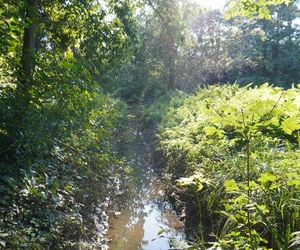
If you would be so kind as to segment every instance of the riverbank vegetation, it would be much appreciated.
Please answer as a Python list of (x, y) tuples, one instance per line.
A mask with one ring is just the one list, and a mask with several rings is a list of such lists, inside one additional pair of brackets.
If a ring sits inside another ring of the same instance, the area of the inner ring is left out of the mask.
[(116, 200), (114, 193), (130, 173), (126, 157), (119, 152), (134, 130), (125, 127), (137, 113), (141, 128), (150, 128), (153, 142), (155, 133), (158, 160), (170, 187), (170, 193), (178, 212), (187, 210), (181, 214), (187, 225), (187, 237), (196, 248), (253, 249), (263, 248), (286, 249), (299, 247), (299, 181), (299, 140), (300, 122), (299, 117), (300, 41), (299, 10), (297, 1), (229, 1), (225, 11), (205, 9), (198, 0), (155, 0), (58, 0), (51, 1), (41, 0), (3, 0), (0, 6), (0, 249), (68, 249), (101, 248), (106, 243), (103, 229), (99, 229), (99, 219)]
[(297, 87), (286, 90), (265, 84), (259, 87), (247, 86), (242, 88), (235, 85), (214, 86), (204, 89), (199, 89), (195, 95), (186, 98), (181, 106), (170, 110), (164, 118), (159, 129), (160, 145), (167, 159), (169, 170), (174, 176), (177, 186), (183, 188), (182, 198), (188, 203), (188, 216), (192, 216), (194, 220), (193, 229), (197, 236), (197, 240), (201, 247), (205, 247), (211, 244), (213, 249), (254, 249), (262, 248), (285, 249), (297, 244), (296, 239), (300, 229), (299, 204), (300, 200), (299, 131), (300, 92)]
[[(0, 129), (1, 146), (0, 151), (1, 163), (0, 172), (0, 248), (17, 249), (70, 249), (88, 246), (101, 249), (102, 235), (96, 231), (95, 216), (99, 216), (106, 200), (114, 190), (114, 181), (125, 165), (115, 156), (117, 132), (126, 113), (126, 104), (106, 92), (99, 82), (104, 73), (126, 58), (133, 45), (130, 36), (131, 29), (125, 29), (126, 25), (130, 26), (130, 6), (126, 3), (100, 6), (94, 1), (29, 1), (5, 1), (0, 4), (1, 22), (1, 52)], [(115, 20), (107, 20), (108, 15), (116, 15)], [(127, 18), (121, 13), (127, 9)]]

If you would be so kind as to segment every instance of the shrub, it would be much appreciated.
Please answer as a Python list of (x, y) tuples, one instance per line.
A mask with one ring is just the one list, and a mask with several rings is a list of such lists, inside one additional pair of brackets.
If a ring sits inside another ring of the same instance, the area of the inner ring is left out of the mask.
[(300, 125), (300, 92), (298, 88), (285, 90), (265, 84), (259, 87), (231, 85), (233, 86), (211, 86), (206, 89), (200, 89), (196, 95), (186, 98), (181, 106), (176, 109), (170, 110), (161, 123), (159, 134), (161, 147), (175, 176), (191, 176), (178, 179), (177, 184), (186, 187), (186, 192), (190, 193), (193, 198), (199, 225), (198, 230), (199, 239), (202, 245), (208, 245), (207, 241), (215, 241), (214, 247), (224, 249), (256, 249), (260, 247), (271, 247), (275, 249), (287, 249), (293, 240), (294, 232), (299, 231), (300, 219), (299, 211), (300, 193), (299, 137)]

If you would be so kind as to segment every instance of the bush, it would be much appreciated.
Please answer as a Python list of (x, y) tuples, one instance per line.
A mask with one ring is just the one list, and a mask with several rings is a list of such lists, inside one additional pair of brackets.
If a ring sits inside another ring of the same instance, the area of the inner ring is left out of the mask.
[(230, 249), (252, 249), (263, 248), (286, 249), (292, 243), (295, 238), (293, 233), (300, 230), (300, 173), (299, 156), (300, 106), (300, 92), (298, 88), (286, 90), (266, 84), (259, 87), (241, 87), (237, 85), (227, 86), (211, 86), (206, 89), (200, 89), (195, 96), (187, 97), (179, 108), (170, 110), (161, 123), (159, 134), (161, 147), (175, 176), (180, 177), (177, 181), (177, 185), (185, 187), (185, 193), (189, 193), (191, 206), (195, 207), (195, 218), (198, 218), (198, 228), (197, 232), (201, 246), (207, 246), (209, 241), (214, 241), (213, 248)]
[(157, 127), (170, 109), (175, 108), (181, 106), (183, 100), (186, 95), (183, 92), (179, 91), (170, 91), (163, 95), (161, 96), (154, 101), (149, 104), (146, 104), (143, 110), (142, 117), (144, 123), (148, 126), (153, 126)]
[[(66, 60), (55, 65), (49, 70), (66, 72), (62, 78), (58, 75), (42, 72), (38, 72), (36, 77), (40, 79), (30, 87), (30, 102), (22, 114), (19, 124), (14, 123), (14, 116), (18, 111), (18, 107), (14, 105), (16, 101), (16, 92), (15, 88), (5, 89), (1, 92), (1, 127), (0, 134), (1, 138), (0, 193), (0, 246), (12, 249), (44, 249), (73, 248), (81, 242), (88, 242), (95, 248), (98, 241), (94, 220), (97, 210), (102, 201), (114, 190), (113, 184), (115, 176), (122, 171), (122, 162), (116, 158), (115, 133), (120, 126), (126, 107), (124, 103), (101, 93), (87, 80), (89, 76), (75, 75), (84, 72), (79, 70), (72, 73), (65, 68), (71, 65), (81, 68), (76, 61)], [(70, 64), (64, 66), (63, 62)]]

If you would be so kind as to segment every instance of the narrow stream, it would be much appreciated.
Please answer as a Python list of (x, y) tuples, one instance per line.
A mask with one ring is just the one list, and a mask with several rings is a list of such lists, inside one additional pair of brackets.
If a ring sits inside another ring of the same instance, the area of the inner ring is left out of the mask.
[(178, 218), (165, 194), (165, 188), (157, 173), (154, 172), (155, 166), (152, 159), (149, 146), (145, 141), (143, 134), (137, 130), (134, 133), (134, 139), (123, 147), (127, 157), (130, 156), (131, 160), (130, 164), (133, 168), (133, 174), (126, 184), (128, 191), (124, 197), (121, 197), (121, 204), (120, 211), (111, 216), (109, 220), (109, 227), (107, 235), (109, 242), (109, 249), (116, 250), (134, 250), (138, 249), (149, 250), (160, 250), (172, 249), (172, 243), (180, 241), (185, 239), (183, 224)]

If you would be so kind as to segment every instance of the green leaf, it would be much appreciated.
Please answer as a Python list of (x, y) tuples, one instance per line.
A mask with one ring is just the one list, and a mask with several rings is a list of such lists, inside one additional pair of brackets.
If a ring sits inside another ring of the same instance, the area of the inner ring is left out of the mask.
[(289, 186), (293, 186), (300, 187), (300, 180), (294, 179), (287, 181), (287, 185)]
[(258, 205), (257, 208), (264, 214), (270, 213), (269, 212), (269, 210), (266, 205)]
[(273, 181), (274, 182), (276, 180), (276, 176), (273, 174), (268, 172), (266, 173), (262, 173), (260, 178), (258, 179), (264, 187), (269, 187)]
[(227, 192), (234, 191), (238, 191), (239, 189), (239, 188), (236, 182), (234, 181), (236, 180), (227, 180), (224, 182), (224, 186), (225, 186)]
[(177, 185), (180, 186), (186, 186), (194, 184), (196, 184), (196, 181), (195, 183), (194, 178), (188, 177), (183, 177), (177, 180)]
[(214, 135), (217, 131), (217, 129), (216, 128), (212, 126), (207, 126), (209, 127), (205, 127), (204, 130), (205, 134), (208, 136)]
[(297, 117), (290, 117), (286, 119), (282, 122), (282, 123), (280, 127), (281, 127), (284, 132), (290, 135), (296, 130), (299, 130), (300, 129), (300, 125), (299, 121)]
[(159, 235), (157, 236), (163, 235), (161, 234), (165, 233), (165, 229), (161, 228), (157, 234)]
[(224, 207), (226, 211), (230, 211), (232, 208), (232, 206), (228, 204), (224, 204)]
[(197, 187), (197, 191), (201, 191), (203, 188), (204, 187), (202, 183), (198, 183)]
[(65, 185), (65, 190), (71, 191), (73, 188), (71, 185), (67, 185), (66, 187)]

